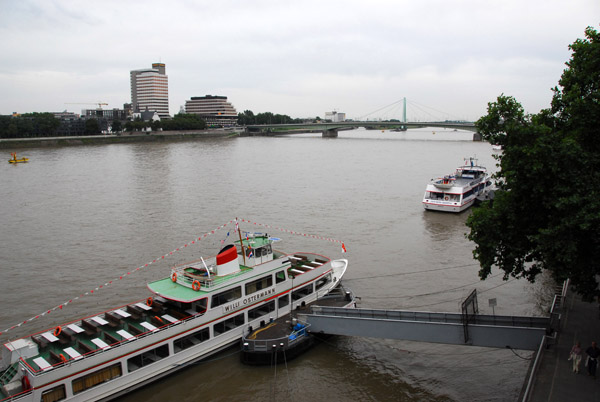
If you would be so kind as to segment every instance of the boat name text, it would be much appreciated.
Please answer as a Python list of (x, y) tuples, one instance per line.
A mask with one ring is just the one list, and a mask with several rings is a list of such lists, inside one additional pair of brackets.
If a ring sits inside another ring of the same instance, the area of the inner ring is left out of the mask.
[(275, 288), (270, 288), (272, 289), (267, 289), (245, 298), (234, 303), (232, 303), (223, 307), (223, 312), (228, 313), (236, 310), (240, 308), (248, 305), (253, 302), (260, 300), (267, 296), (271, 295), (275, 293)]

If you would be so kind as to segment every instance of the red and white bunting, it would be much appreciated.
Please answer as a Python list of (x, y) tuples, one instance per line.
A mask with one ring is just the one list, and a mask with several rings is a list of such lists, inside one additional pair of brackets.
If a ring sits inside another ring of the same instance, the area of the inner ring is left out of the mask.
[[(157, 258), (136, 268), (133, 272), (138, 271), (170, 256), (184, 248), (201, 241), (202, 239), (214, 234), (218, 231), (235, 222), (236, 230), (238, 229), (238, 221), (244, 222), (255, 225), (288, 233), (332, 242), (341, 243), (343, 252), (347, 251), (342, 241), (323, 237), (311, 234), (307, 234), (260, 223), (244, 219), (238, 219), (236, 218), (200, 236), (188, 243), (171, 251), (167, 254), (162, 255), (160, 258)], [(56, 310), (61, 310), (74, 301), (86, 296), (94, 294), (94, 292), (110, 285), (117, 280), (121, 280), (126, 276), (131, 275), (133, 271), (130, 271), (125, 274), (120, 275), (120, 276), (76, 297), (47, 310), (24, 321), (10, 327), (0, 332), (0, 335), (13, 329), (39, 318)]]
[(335, 239), (322, 237), (317, 235), (303, 233), (290, 230), (269, 225), (251, 221), (244, 219), (240, 219), (240, 221), (267, 228), (277, 230), (288, 233), (301, 236), (315, 238), (315, 239), (324, 240), (332, 242), (339, 243), (343, 244), (343, 242)]

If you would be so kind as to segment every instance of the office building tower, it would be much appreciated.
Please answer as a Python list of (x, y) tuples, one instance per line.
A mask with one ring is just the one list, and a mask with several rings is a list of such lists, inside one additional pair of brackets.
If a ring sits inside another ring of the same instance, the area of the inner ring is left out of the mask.
[(236, 125), (238, 115), (236, 110), (230, 102), (228, 102), (226, 96), (219, 96), (207, 95), (203, 97), (192, 97), (191, 100), (187, 100), (185, 106), (185, 112), (191, 114), (196, 114), (201, 116), (206, 122), (208, 126), (215, 126), (228, 127)]
[(164, 63), (153, 63), (152, 68), (133, 70), (130, 73), (131, 89), (131, 100), (134, 111), (143, 112), (147, 110), (152, 112), (156, 111), (161, 118), (170, 118), (169, 112), (168, 95), (168, 78)]

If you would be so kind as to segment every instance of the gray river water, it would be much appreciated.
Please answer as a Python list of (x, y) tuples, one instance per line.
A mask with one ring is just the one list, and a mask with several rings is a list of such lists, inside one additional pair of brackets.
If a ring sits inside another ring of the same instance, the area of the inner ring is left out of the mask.
[[(0, 291), (3, 308), (0, 312), (0, 332), (47, 311), (51, 312), (0, 335), (2, 342), (149, 296), (145, 283), (169, 275), (169, 266), (217, 253), (231, 225), (191, 245), (192, 241), (237, 217), (279, 228), (343, 241), (348, 251), (342, 255), (340, 244), (272, 229), (271, 234), (283, 239), (276, 248), (287, 251), (314, 251), (336, 258), (347, 258), (350, 264), (343, 283), (362, 299), (358, 307), (447, 312), (459, 312), (461, 300), (477, 287), (481, 314), (492, 314), (488, 299), (497, 299), (496, 315), (543, 315), (549, 299), (543, 285), (514, 280), (505, 282), (496, 270), (491, 279), (480, 282), (472, 255), (473, 245), (465, 237), (465, 222), (470, 212), (451, 214), (424, 211), (421, 202), (427, 181), (436, 176), (451, 173), (466, 157), (475, 156), (490, 170), (496, 170), (490, 144), (471, 141), (472, 133), (439, 129), (417, 129), (402, 133), (360, 130), (340, 132), (338, 138), (322, 139), (318, 133), (274, 138), (256, 137), (167, 142), (22, 149), (17, 155), (31, 158), (29, 164), (0, 164)], [(121, 398), (126, 401), (272, 401), (276, 400), (395, 401), (513, 401), (518, 397), (531, 356), (529, 352), (379, 339), (334, 337), (284, 366), (256, 368), (242, 365), (235, 348)], [(52, 309), (72, 299), (63, 309)], [(257, 230), (253, 226), (242, 225), (242, 229)]]

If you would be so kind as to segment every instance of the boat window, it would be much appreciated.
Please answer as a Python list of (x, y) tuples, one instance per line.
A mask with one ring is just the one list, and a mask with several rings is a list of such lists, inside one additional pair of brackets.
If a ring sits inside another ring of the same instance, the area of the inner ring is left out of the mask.
[(289, 295), (285, 295), (278, 298), (278, 308), (281, 308), (286, 306), (289, 305)]
[(245, 285), (245, 295), (249, 295), (258, 291), (269, 287), (272, 286), (273, 282), (272, 275), (269, 275), (262, 278), (249, 282)]
[(258, 307), (252, 309), (248, 311), (248, 319), (251, 320), (258, 318), (262, 316), (266, 315), (275, 310), (275, 302), (274, 300)]
[(463, 199), (465, 199), (473, 195), (473, 189), (470, 189), (470, 190), (464, 193), (463, 195)]
[(275, 274), (276, 282), (276, 283), (280, 283), (286, 280), (285, 271), (280, 271)]
[(312, 293), (313, 293), (313, 285), (312, 283), (308, 285), (301, 288), (297, 290), (292, 293), (292, 300), (295, 301), (307, 296)]
[(206, 312), (208, 305), (208, 298), (202, 298), (202, 299), (195, 301), (193, 304), (194, 307), (196, 312), (201, 313), (202, 313)]
[(443, 199), (444, 196), (443, 193), (439, 192), (427, 192), (425, 198), (435, 200), (439, 200)]
[(93, 387), (121, 376), (122, 372), (121, 364), (119, 363), (113, 365), (94, 372), (74, 380), (72, 381), (73, 394), (77, 394)]
[(151, 364), (164, 358), (169, 356), (168, 344), (166, 344), (159, 347), (145, 352), (131, 358), (127, 360), (128, 371), (131, 372), (143, 367)]
[(318, 290), (320, 289), (327, 284), (331, 282), (331, 274), (329, 274), (324, 277), (316, 281), (315, 286), (316, 290)]
[(203, 329), (181, 338), (174, 340), (174, 352), (177, 353), (181, 351), (196, 345), (209, 339), (210, 337), (209, 328), (203, 328)]
[(214, 308), (221, 305), (228, 303), (237, 299), (241, 297), (241, 288), (239, 285), (238, 287), (222, 292), (212, 296), (212, 300), (211, 307)]
[(222, 334), (239, 326), (244, 325), (245, 321), (244, 316), (244, 312), (214, 325), (213, 330), (215, 336)]
[(66, 398), (66, 391), (65, 386), (66, 385), (62, 384), (60, 385), (55, 387), (42, 393), (41, 400), (43, 402), (53, 402), (63, 400)]
[(453, 202), (458, 202), (460, 199), (460, 194), (448, 194), (448, 201)]

